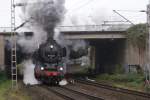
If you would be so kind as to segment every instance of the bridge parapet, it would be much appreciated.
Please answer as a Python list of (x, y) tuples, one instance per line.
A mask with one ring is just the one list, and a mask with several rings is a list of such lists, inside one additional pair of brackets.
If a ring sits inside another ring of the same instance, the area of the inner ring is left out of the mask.
[[(126, 31), (129, 27), (133, 26), (130, 24), (103, 24), (99, 25), (83, 25), (69, 26), (58, 26), (57, 29), (59, 29), (61, 31), (67, 31), (65, 32), (70, 31)], [(0, 27), (0, 32), (11, 32), (11, 28), (9, 27)]]
[(0, 27), (0, 32), (11, 32), (11, 27)]
[(68, 31), (125, 31), (130, 27), (132, 26), (129, 24), (103, 24), (101, 25), (85, 25), (71, 26), (60, 26), (56, 27), (61, 31), (63, 32), (63, 31), (67, 32)]

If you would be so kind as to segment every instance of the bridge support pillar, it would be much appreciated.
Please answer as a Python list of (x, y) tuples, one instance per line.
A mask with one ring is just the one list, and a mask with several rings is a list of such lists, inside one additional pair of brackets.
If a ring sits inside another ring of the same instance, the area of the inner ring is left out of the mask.
[(92, 69), (95, 69), (95, 61), (96, 59), (95, 60), (96, 56), (95, 53), (96, 55), (95, 46), (90, 46), (90, 65)]
[(4, 40), (4, 36), (0, 35), (0, 70), (4, 70), (4, 58), (5, 60), (4, 55), (5, 57), (4, 53), (4, 49), (5, 45)]

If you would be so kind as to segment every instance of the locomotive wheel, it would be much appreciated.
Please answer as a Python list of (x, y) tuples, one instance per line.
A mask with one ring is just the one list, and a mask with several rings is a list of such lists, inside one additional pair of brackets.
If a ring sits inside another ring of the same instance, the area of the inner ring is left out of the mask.
[(51, 79), (50, 83), (49, 81), (50, 85), (58, 86), (59, 84), (59, 80), (56, 78), (52, 78), (54, 79)]

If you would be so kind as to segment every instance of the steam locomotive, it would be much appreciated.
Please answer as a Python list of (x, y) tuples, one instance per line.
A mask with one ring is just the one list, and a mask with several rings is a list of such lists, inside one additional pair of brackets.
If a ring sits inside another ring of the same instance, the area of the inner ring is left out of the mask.
[[(61, 47), (54, 39), (48, 39), (46, 43), (40, 45), (38, 50), (34, 53), (33, 57), (34, 59), (33, 61), (35, 65), (34, 74), (35, 74), (35, 78), (41, 82), (51, 84), (59, 84), (60, 81), (64, 78), (65, 74), (64, 69), (65, 71), (65, 67), (63, 66), (64, 62), (63, 61), (64, 57), (66, 57), (66, 49), (65, 47)], [(79, 49), (78, 51), (74, 51), (73, 49), (70, 49), (69, 59), (76, 59), (81, 57), (85, 55), (87, 55), (88, 51), (83, 49)]]
[[(63, 62), (66, 56), (66, 54), (68, 54), (65, 47), (60, 46), (54, 39), (50, 38), (47, 41), (39, 46), (38, 50), (37, 50), (32, 54), (26, 54), (22, 52), (22, 49), (24, 49), (17, 44), (17, 62), (20, 63), (25, 59), (33, 58), (32, 59), (35, 66), (34, 70), (34, 74), (36, 79), (43, 83), (52, 84), (59, 84), (60, 81), (64, 78), (65, 74), (64, 69), (65, 71), (64, 63), (65, 62)], [(7, 73), (10, 73), (9, 76), (10, 78), (11, 74), (10, 69), (11, 61), (10, 57), (11, 51), (11, 42), (7, 41), (6, 40), (5, 50), (6, 60), (5, 64), (8, 65), (8, 70), (6, 71), (10, 71)], [(76, 59), (81, 57), (88, 54), (87, 49), (79, 49), (78, 51), (74, 51), (70, 46), (69, 50), (70, 49), (69, 59)], [(30, 38), (32, 36), (31, 34)]]
[(43, 83), (54, 84), (59, 84), (60, 81), (64, 78), (64, 74), (63, 59), (66, 55), (66, 49), (57, 44), (55, 40), (51, 39), (47, 39), (49, 40), (47, 42), (40, 45), (38, 50), (34, 53), (33, 58), (34, 58), (33, 63), (34, 61), (35, 67), (34, 71), (35, 77), (36, 79)]

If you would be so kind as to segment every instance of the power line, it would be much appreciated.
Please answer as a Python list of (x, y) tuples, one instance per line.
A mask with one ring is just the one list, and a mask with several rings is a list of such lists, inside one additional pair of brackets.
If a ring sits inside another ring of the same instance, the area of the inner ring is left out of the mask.
[(116, 11), (129, 12), (133, 12), (131, 13), (136, 12), (134, 13), (141, 12), (146, 12), (146, 10), (116, 10)]
[(92, 2), (93, 1), (95, 0), (88, 0), (86, 3), (74, 9), (68, 11), (68, 12), (75, 11), (76, 11), (86, 6)]
[(114, 12), (127, 21), (133, 25), (136, 25), (134, 23), (119, 13), (115, 10), (113, 10)]
[[(81, 0), (83, 1), (85, 2), (82, 2), (80, 1), (75, 3), (72, 7), (72, 8), (69, 9), (72, 10), (76, 8), (77, 6), (77, 4), (82, 4), (86, 2), (84, 1), (86, 0)], [(79, 5), (79, 6), (80, 6), (81, 5)]]

